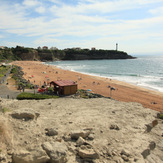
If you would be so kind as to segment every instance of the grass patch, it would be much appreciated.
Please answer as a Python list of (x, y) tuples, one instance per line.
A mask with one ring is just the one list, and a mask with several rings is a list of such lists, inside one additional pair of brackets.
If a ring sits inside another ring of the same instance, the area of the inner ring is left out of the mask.
[(19, 100), (26, 100), (24, 99), (31, 100), (33, 99), (36, 100), (49, 99), (54, 98), (52, 99), (58, 98), (58, 96), (52, 95), (46, 95), (42, 94), (44, 95), (40, 94), (36, 94), (24, 92), (22, 93), (17, 96), (18, 101)]
[(2, 108), (2, 113), (10, 112), (10, 109), (6, 108)]

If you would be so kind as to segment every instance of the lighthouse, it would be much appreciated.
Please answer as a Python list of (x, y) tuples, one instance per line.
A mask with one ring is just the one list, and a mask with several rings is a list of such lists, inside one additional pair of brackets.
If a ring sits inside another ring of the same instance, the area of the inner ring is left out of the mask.
[(116, 43), (116, 51), (118, 51), (118, 43)]

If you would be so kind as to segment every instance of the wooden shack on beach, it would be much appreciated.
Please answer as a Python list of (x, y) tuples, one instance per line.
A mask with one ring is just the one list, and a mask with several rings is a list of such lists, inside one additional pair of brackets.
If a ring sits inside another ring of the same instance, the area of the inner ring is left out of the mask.
[(54, 89), (54, 93), (55, 93), (59, 95), (71, 95), (76, 93), (77, 91), (77, 85), (74, 81), (68, 80), (59, 80), (57, 81), (51, 81), (50, 83), (50, 87), (53, 87)]

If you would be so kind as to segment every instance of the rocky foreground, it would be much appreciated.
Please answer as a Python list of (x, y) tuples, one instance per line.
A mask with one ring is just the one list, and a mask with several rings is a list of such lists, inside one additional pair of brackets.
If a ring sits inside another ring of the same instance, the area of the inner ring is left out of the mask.
[(105, 98), (85, 99), (63, 98), (58, 99), (40, 100), (41, 101), (33, 100), (24, 100), (24, 101), (0, 99), (0, 162), (4, 163), (8, 162), (19, 163), (122, 163), (126, 162), (133, 163), (159, 163), (163, 162), (163, 140), (162, 142), (163, 120), (157, 118), (158, 112), (142, 107), (142, 105), (138, 103), (128, 103), (112, 100)]

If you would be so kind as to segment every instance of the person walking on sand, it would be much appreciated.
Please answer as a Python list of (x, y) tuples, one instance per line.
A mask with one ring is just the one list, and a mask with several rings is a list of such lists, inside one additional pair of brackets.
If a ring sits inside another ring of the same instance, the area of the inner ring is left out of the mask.
[(22, 87), (21, 86), (19, 87), (20, 93), (22, 91)]
[(23, 93), (25, 90), (25, 86), (22, 87)]

